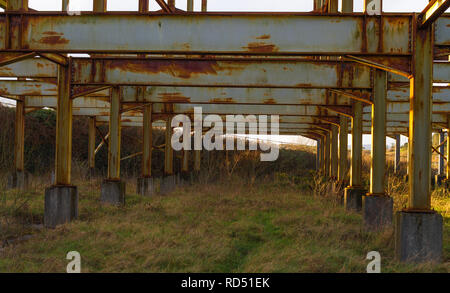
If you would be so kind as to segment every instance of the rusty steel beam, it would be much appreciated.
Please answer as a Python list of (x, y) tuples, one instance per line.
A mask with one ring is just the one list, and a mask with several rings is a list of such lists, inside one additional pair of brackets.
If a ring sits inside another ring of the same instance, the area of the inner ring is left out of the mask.
[(411, 81), (410, 101), (409, 154), (409, 187), (410, 191), (409, 198), (408, 209), (413, 210), (431, 210), (431, 133), (432, 111), (433, 61), (433, 26), (428, 26), (423, 29), (419, 29), (415, 30), (414, 52), (413, 61), (414, 77)]
[(370, 69), (362, 65), (345, 62), (310, 60), (290, 60), (286, 59), (274, 60), (263, 59), (257, 60), (242, 59), (226, 60), (216, 60), (194, 59), (190, 60), (176, 59), (140, 59), (118, 58), (110, 59), (106, 58), (98, 59), (74, 58), (73, 63), (73, 85), (141, 85), (164, 86), (190, 86), (251, 87), (326, 88), (349, 88), (370, 89)]
[(24, 171), (24, 152), (25, 130), (25, 102), (19, 99), (16, 103), (15, 127), (15, 132), (14, 155), (14, 162), (15, 170), (20, 172)]
[(351, 159), (350, 182), (350, 187), (357, 188), (362, 188), (362, 136), (363, 132), (362, 117), (363, 119), (362, 110), (362, 102), (355, 102), (353, 106), (353, 117), (351, 122), (352, 126), (352, 136)]
[[(174, 84), (191, 86), (195, 84), (203, 84), (213, 81), (222, 85), (224, 80), (230, 83), (237, 81), (242, 83), (238, 78), (229, 77), (230, 72), (238, 76), (245, 76), (249, 78), (256, 74), (260, 79), (265, 78), (275, 86), (301, 87), (370, 88), (370, 70), (365, 66), (351, 62), (324, 60), (313, 60), (285, 58), (255, 58), (249, 59), (237, 58), (218, 58), (206, 60), (202, 59), (162, 58), (143, 59), (119, 57), (97, 57), (92, 59), (82, 58), (74, 58), (72, 62), (78, 83), (99, 83), (111, 85), (143, 83), (148, 83), (148, 78), (157, 80), (150, 84)], [(18, 54), (4, 53), (0, 55), (0, 63), (5, 62), (4, 66), (0, 66), (0, 77), (52, 78), (56, 78), (57, 65), (43, 58), (31, 58), (35, 53)], [(444, 83), (450, 83), (450, 62), (435, 61), (434, 68), (435, 82)], [(395, 74), (390, 74), (389, 81), (396, 84), (409, 83), (408, 79)], [(256, 81), (249, 82), (259, 86), (268, 86)], [(314, 79), (314, 75), (321, 76), (322, 82)], [(127, 80), (123, 82), (120, 76), (127, 75)], [(293, 76), (297, 76), (297, 80), (293, 80)]]
[(155, 0), (157, 4), (161, 7), (162, 11), (163, 11), (167, 13), (173, 13), (174, 11), (174, 7), (173, 7), (169, 5), (163, 0)]
[[(68, 15), (64, 13), (49, 13), (31, 12), (24, 14), (14, 12), (0, 14), (0, 30), (12, 32), (8, 37), (0, 36), (0, 46), (3, 50), (63, 53), (122, 53), (203, 54), (302, 55), (358, 55), (363, 54), (380, 55), (411, 55), (410, 40), (410, 33), (413, 23), (412, 14), (389, 14), (380, 19), (362, 14), (324, 15), (313, 15), (309, 13), (220, 13), (194, 14), (186, 17), (182, 14), (169, 15), (157, 13), (146, 14), (136, 13), (102, 13), (86, 12), (79, 15)], [(436, 38), (438, 46), (442, 36), (445, 43), (450, 37), (443, 35)], [(160, 35), (171, 35), (161, 39)], [(232, 32), (227, 35), (222, 31)], [(8, 16), (12, 21), (6, 22)], [(437, 30), (438, 34), (446, 34)], [(130, 30), (136, 33), (129, 34)]]
[(58, 71), (58, 95), (56, 111), (56, 141), (55, 164), (55, 185), (71, 185), (71, 170), (72, 148), (72, 101), (70, 98), (70, 87), (71, 73), (68, 67), (59, 66)]
[(144, 107), (143, 120), (143, 141), (142, 148), (143, 146), (142, 169), (142, 176), (145, 178), (151, 177), (152, 155), (153, 142), (152, 135), (152, 106), (153, 105), (149, 104)]
[(116, 87), (112, 89), (111, 94), (110, 120), (109, 127), (109, 133), (110, 133), (108, 149), (108, 180), (120, 180), (120, 169), (121, 147), (121, 134), (120, 99), (120, 90)]
[(419, 28), (423, 28), (431, 24), (447, 10), (450, 6), (450, 0), (431, 0), (429, 3), (420, 14), (418, 17), (418, 26)]
[(386, 106), (387, 84), (387, 73), (379, 69), (375, 70), (374, 83), (374, 91), (373, 95), (374, 99), (374, 103), (372, 106), (372, 132), (371, 155), (370, 188), (370, 196), (385, 196), (385, 180), (386, 158)]
[(337, 180), (338, 172), (338, 143), (339, 133), (338, 126), (335, 125), (331, 125), (331, 130), (330, 135), (331, 133), (330, 140), (330, 175), (331, 179), (336, 180)]
[(347, 177), (348, 165), (348, 120), (349, 118), (344, 116), (340, 116), (339, 139), (339, 155), (338, 178), (338, 182), (343, 183), (348, 183)]

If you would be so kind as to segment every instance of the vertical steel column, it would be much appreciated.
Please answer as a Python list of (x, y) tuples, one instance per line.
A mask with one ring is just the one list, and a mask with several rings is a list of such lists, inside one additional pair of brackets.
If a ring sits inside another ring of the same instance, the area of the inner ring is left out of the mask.
[(441, 130), (440, 129), (439, 136), (440, 140), (439, 141), (440, 145), (439, 150), (442, 155), (439, 155), (439, 166), (438, 170), (439, 174), (441, 177), (445, 176), (444, 165), (445, 167), (445, 160), (443, 156), (442, 156), (445, 152), (445, 145), (444, 143), (445, 139), (445, 135), (443, 131)]
[(347, 177), (348, 165), (348, 118), (344, 116), (340, 116), (339, 139), (339, 160), (338, 177), (338, 181), (342, 183), (348, 183)]
[(22, 100), (17, 100), (16, 103), (15, 127), (15, 136), (14, 153), (15, 171), (20, 172), (24, 171), (24, 150), (25, 118), (25, 102)]
[(373, 100), (372, 111), (372, 131), (371, 161), (370, 184), (370, 194), (381, 196), (385, 195), (385, 179), (386, 157), (386, 107), (387, 85), (387, 73), (388, 72), (376, 69), (374, 73)]
[(107, 0), (93, 0), (93, 11), (96, 12), (106, 12), (107, 10)]
[(176, 5), (175, 0), (167, 0), (168, 6), (173, 10), (175, 9)]
[(200, 171), (201, 165), (201, 150), (194, 150), (194, 170), (196, 171)]
[(358, 101), (353, 104), (353, 113), (354, 115), (352, 119), (352, 137), (351, 160), (350, 185), (350, 186), (355, 187), (362, 187), (362, 109), (362, 103)]
[(342, 2), (342, 12), (345, 13), (352, 13), (353, 11), (353, 0), (341, 0)]
[(149, 10), (149, 0), (139, 0), (139, 4), (138, 9), (139, 12), (148, 12)]
[(28, 11), (28, 0), (8, 0), (7, 3), (7, 9), (5, 10), (12, 11)]
[(337, 0), (328, 0), (328, 13), (337, 13), (338, 11), (338, 5), (339, 1)]
[(401, 146), (400, 144), (401, 140), (400, 139), (400, 135), (398, 134), (396, 135), (395, 136), (395, 142), (396, 140), (395, 147), (395, 156), (394, 167), (394, 171), (395, 173), (399, 173), (400, 169), (400, 151)]
[(202, 0), (201, 11), (203, 12), (207, 12), (207, 0)]
[(334, 125), (331, 125), (331, 141), (330, 166), (331, 177), (333, 180), (337, 180), (338, 172), (338, 132), (339, 134), (338, 126)]
[(447, 159), (446, 166), (446, 180), (449, 181), (450, 181), (450, 134), (450, 115), (448, 115), (447, 118), (447, 134), (446, 151), (446, 155)]
[(183, 150), (182, 155), (182, 166), (181, 171), (185, 173), (189, 172), (189, 151), (187, 150)]
[(164, 174), (167, 175), (173, 175), (173, 150), (171, 144), (172, 131), (171, 122), (172, 116), (168, 115), (166, 123), (165, 138), (165, 157), (164, 164), (165, 162), (164, 169)]
[(413, 77), (410, 81), (410, 114), (409, 131), (410, 135), (409, 154), (409, 184), (410, 190), (409, 205), (409, 209), (418, 210), (431, 210), (431, 204), (430, 190), (431, 180), (431, 121), (433, 73), (433, 24), (424, 29), (417, 30), (414, 42), (413, 67)]
[(152, 104), (148, 104), (144, 106), (143, 131), (143, 146), (142, 169), (142, 176), (145, 178), (151, 177), (152, 155), (153, 142), (152, 137)]
[(120, 109), (121, 111), (120, 98), (120, 87), (113, 87), (111, 91), (110, 104), (110, 112), (109, 131), (110, 135), (109, 137), (108, 160), (108, 180), (120, 180), (120, 166), (121, 144), (121, 116)]
[(68, 11), (69, 5), (70, 0), (62, 0), (62, 11)]
[(330, 162), (331, 144), (331, 136), (330, 132), (327, 132), (325, 140), (325, 176), (327, 177), (331, 176), (331, 167)]
[(70, 87), (71, 73), (69, 67), (58, 66), (58, 90), (56, 126), (56, 143), (55, 166), (55, 185), (70, 185), (71, 181), (72, 135), (72, 100), (70, 97)]
[(194, 9), (194, 1), (192, 0), (187, 0), (187, 10), (188, 12), (192, 12)]
[(95, 164), (95, 152), (96, 144), (95, 146), (96, 141), (96, 137), (95, 133), (96, 129), (95, 130), (96, 124), (96, 118), (94, 117), (89, 117), (88, 139), (88, 158), (90, 173), (92, 175), (94, 174)]

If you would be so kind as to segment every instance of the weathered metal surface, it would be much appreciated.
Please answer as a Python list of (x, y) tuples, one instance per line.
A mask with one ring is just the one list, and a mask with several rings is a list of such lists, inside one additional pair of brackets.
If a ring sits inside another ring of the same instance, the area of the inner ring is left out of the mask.
[(374, 103), (372, 106), (372, 131), (371, 154), (370, 188), (370, 195), (377, 195), (375, 196), (385, 195), (385, 180), (386, 158), (386, 109), (387, 87), (387, 73), (384, 71), (376, 69), (374, 73), (374, 78), (373, 97)]
[(0, 37), (0, 47), (7, 49), (31, 51), (66, 52), (141, 53), (180, 53), (263, 54), (267, 55), (282, 54), (368, 54), (410, 54), (410, 34), (413, 17), (409, 14), (386, 15), (381, 19), (361, 14), (347, 15), (313, 15), (309, 13), (222, 13), (192, 14), (187, 17), (183, 14), (170, 15), (155, 13), (111, 13), (106, 14), (86, 13), (79, 15), (68, 15), (64, 13), (34, 13), (9, 15), (11, 21), (7, 23), (5, 14), (0, 14), (0, 30), (5, 32), (8, 28), (11, 32), (9, 38)]
[(444, 14), (446, 15), (442, 16), (436, 20), (435, 25), (435, 30), (434, 37), (435, 35), (434, 44), (436, 46), (450, 46), (450, 17), (448, 14)]
[(50, 78), (56, 78), (57, 74), (57, 65), (50, 61), (42, 58), (29, 58), (24, 60), (6, 65), (0, 67), (0, 77), (21, 77)]
[(262, 60), (244, 59), (226, 60), (190, 59), (108, 59), (90, 60), (81, 58), (73, 60), (74, 75), (72, 84), (133, 85), (186, 86), (201, 86), (258, 87), (327, 88), (359, 88), (366, 89), (370, 88), (370, 69), (362, 65), (347, 62), (304, 60), (291, 60), (287, 59), (273, 60), (266, 59)]
[(350, 187), (362, 187), (362, 134), (363, 129), (362, 122), (362, 103), (358, 101), (353, 104), (353, 117), (351, 122), (352, 126), (352, 136), (351, 159), (350, 182)]
[(422, 28), (433, 23), (433, 22), (449, 8), (450, 4), (450, 0), (431, 0), (429, 3), (421, 13), (418, 17), (419, 27), (420, 28)]
[(108, 147), (108, 180), (120, 180), (120, 169), (121, 147), (121, 120), (120, 107), (121, 109), (120, 100), (120, 91), (118, 87), (114, 87), (111, 92), (111, 100), (110, 115), (109, 132), (110, 134)]
[[(440, 155), (439, 157), (438, 174), (442, 176), (445, 176), (445, 161), (444, 156)], [(440, 138), (439, 142), (440, 142), (439, 150), (441, 154), (445, 154), (445, 133), (441, 130), (439, 133), (439, 138)], [(447, 158), (449, 158), (448, 156)]]
[(16, 103), (15, 127), (15, 132), (14, 155), (14, 163), (16, 171), (24, 171), (24, 151), (25, 129), (25, 102), (18, 100)]
[(143, 141), (142, 148), (143, 146), (142, 168), (142, 177), (151, 177), (152, 155), (153, 142), (152, 135), (152, 104), (147, 104), (149, 105), (144, 106), (143, 115)]
[(327, 131), (325, 138), (325, 155), (324, 153), (325, 159), (325, 167), (324, 165), (325, 170), (324, 175), (328, 177), (331, 175), (331, 163), (330, 159), (331, 153), (331, 135), (329, 131)]
[(31, 81), (1, 80), (0, 83), (0, 95), (30, 96), (51, 96), (56, 97), (58, 94), (57, 85), (49, 82)]
[(337, 180), (338, 176), (339, 153), (338, 151), (339, 131), (338, 126), (334, 125), (331, 125), (331, 135), (330, 164), (330, 169), (331, 175), (330, 175), (332, 179)]
[(55, 164), (55, 185), (71, 185), (71, 170), (72, 148), (72, 101), (70, 98), (70, 84), (71, 74), (69, 68), (60, 66), (58, 69), (58, 95), (56, 111), (57, 112), (56, 119), (56, 141)]
[(348, 166), (348, 120), (349, 118), (344, 116), (340, 116), (339, 138), (339, 158), (338, 177), (338, 181), (342, 183), (343, 182), (347, 182)]
[(430, 194), (431, 182), (431, 130), (432, 112), (433, 58), (432, 37), (433, 32), (432, 25), (424, 29), (415, 31), (414, 54), (413, 59), (414, 77), (411, 81), (410, 88), (410, 102), (409, 155), (409, 184), (410, 192), (408, 208), (415, 210), (429, 210), (431, 207), (431, 198)]

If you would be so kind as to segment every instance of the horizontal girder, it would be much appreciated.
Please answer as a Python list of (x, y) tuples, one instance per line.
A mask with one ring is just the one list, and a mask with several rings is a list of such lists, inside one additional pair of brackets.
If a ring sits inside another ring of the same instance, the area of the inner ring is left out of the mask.
[[(0, 47), (4, 50), (47, 52), (71, 52), (134, 53), (195, 54), (199, 53), (214, 54), (254, 54), (275, 55), (279, 54), (334, 55), (352, 54), (403, 55), (411, 54), (411, 35), (414, 19), (412, 14), (384, 14), (383, 17), (369, 16), (360, 13), (340, 15), (326, 15), (310, 13), (209, 13), (168, 14), (154, 13), (116, 13), (98, 14), (90, 12), (84, 12), (79, 15), (69, 15), (65, 13), (41, 12), (19, 13), (0, 13), (0, 30), (11, 34), (0, 34)], [(436, 30), (436, 45), (449, 43), (448, 27), (445, 31)], [(448, 17), (441, 17), (437, 23)]]

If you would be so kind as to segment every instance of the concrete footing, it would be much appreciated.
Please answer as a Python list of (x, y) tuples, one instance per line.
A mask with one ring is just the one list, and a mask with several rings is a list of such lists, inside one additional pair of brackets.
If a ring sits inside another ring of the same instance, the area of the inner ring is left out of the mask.
[(104, 180), (101, 186), (101, 194), (100, 198), (101, 202), (109, 204), (118, 205), (124, 205), (125, 203), (125, 194), (126, 186), (125, 182), (121, 181)]
[(365, 229), (372, 231), (377, 231), (382, 229), (392, 224), (393, 212), (393, 200), (390, 196), (386, 196), (368, 195), (362, 197), (362, 207)]
[(355, 211), (360, 212), (362, 208), (362, 200), (363, 196), (367, 193), (367, 191), (359, 187), (354, 187), (350, 186), (346, 188), (345, 187), (344, 202), (344, 203), (346, 210), (351, 211)]
[(17, 189), (24, 190), (27, 188), (28, 184), (28, 175), (26, 172), (22, 171), (16, 171), (11, 173), (8, 177), (7, 184), (7, 189)]
[(151, 196), (155, 194), (156, 192), (156, 185), (153, 177), (143, 177), (137, 179), (137, 194), (139, 194), (143, 196)]
[(175, 190), (177, 183), (177, 176), (175, 175), (166, 175), (160, 179), (160, 194), (164, 195), (169, 193)]
[(398, 260), (405, 262), (421, 263), (428, 262), (442, 262), (443, 238), (443, 219), (441, 215), (437, 213), (407, 212), (402, 211), (404, 212), (397, 212), (395, 222), (395, 242), (396, 256)]
[(77, 187), (73, 186), (51, 186), (45, 190), (44, 225), (48, 228), (54, 228), (59, 225), (70, 222), (78, 217), (78, 196)]

